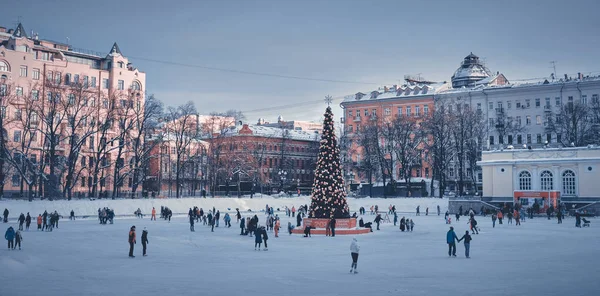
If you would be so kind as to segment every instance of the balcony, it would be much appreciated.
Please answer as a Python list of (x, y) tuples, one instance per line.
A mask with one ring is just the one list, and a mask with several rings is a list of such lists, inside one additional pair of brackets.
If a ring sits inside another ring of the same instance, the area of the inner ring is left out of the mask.
[(354, 117), (354, 120), (352, 121), (356, 122), (360, 122), (361, 121), (361, 117), (359, 116)]
[(495, 109), (496, 113), (497, 114), (503, 114), (504, 112), (504, 108), (497, 108)]

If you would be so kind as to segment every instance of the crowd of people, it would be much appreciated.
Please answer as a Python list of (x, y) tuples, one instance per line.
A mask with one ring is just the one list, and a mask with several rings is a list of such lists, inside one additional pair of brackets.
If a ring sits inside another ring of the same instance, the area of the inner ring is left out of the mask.
[(114, 216), (115, 218), (114, 210), (107, 207), (103, 207), (105, 208), (99, 208), (98, 211), (98, 216), (100, 223), (101, 224), (105, 225), (108, 221), (111, 224), (115, 223), (114, 222)]

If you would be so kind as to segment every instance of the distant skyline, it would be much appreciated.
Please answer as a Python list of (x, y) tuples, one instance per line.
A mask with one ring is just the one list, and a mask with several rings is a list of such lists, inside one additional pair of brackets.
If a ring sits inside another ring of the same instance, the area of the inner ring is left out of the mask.
[[(120, 1), (110, 0), (95, 2), (62, 0), (30, 1), (6, 0), (0, 5), (3, 11), (0, 27), (14, 28), (20, 19), (28, 33), (35, 31), (44, 39), (67, 42), (74, 47), (107, 52), (116, 40), (121, 50), (141, 71), (147, 72), (147, 94), (154, 94), (167, 105), (176, 105), (192, 100), (201, 113), (236, 109), (244, 112), (248, 122), (253, 123), (260, 117), (274, 122), (280, 114), (284, 119), (320, 121), (326, 106), (324, 96), (333, 95), (335, 119), (343, 116), (338, 105), (342, 97), (360, 91), (366, 92), (384, 85), (402, 84), (404, 75), (419, 75), (433, 81), (448, 81), (464, 57), (471, 52), (481, 57), (491, 71), (504, 73), (510, 81), (527, 78), (548, 77), (553, 70), (550, 61), (556, 61), (557, 75), (596, 72), (600, 72), (600, 61), (598, 57), (600, 20), (597, 16), (600, 3), (590, 0), (560, 1), (553, 0), (543, 1), (360, 1), (356, 0), (254, 1)], [(351, 83), (295, 79), (210, 70), (204, 67), (326, 80), (346, 81)], [(160, 64), (149, 60), (169, 62)]]

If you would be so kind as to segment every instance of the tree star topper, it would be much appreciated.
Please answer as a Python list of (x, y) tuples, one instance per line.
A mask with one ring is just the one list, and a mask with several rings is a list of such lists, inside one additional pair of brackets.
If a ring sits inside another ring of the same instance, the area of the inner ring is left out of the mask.
[(325, 102), (326, 102), (329, 107), (330, 105), (333, 101), (333, 98), (329, 95), (328, 94), (325, 98)]

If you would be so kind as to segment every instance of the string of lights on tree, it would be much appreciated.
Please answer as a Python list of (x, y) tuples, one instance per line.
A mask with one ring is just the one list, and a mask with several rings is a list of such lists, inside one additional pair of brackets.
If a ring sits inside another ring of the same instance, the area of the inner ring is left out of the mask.
[(314, 181), (312, 191), (312, 199), (310, 208), (309, 217), (314, 218), (345, 218), (349, 217), (349, 210), (346, 199), (346, 195), (340, 162), (340, 150), (337, 144), (337, 139), (335, 135), (334, 128), (333, 115), (330, 107), (328, 106), (324, 115), (324, 120)]

